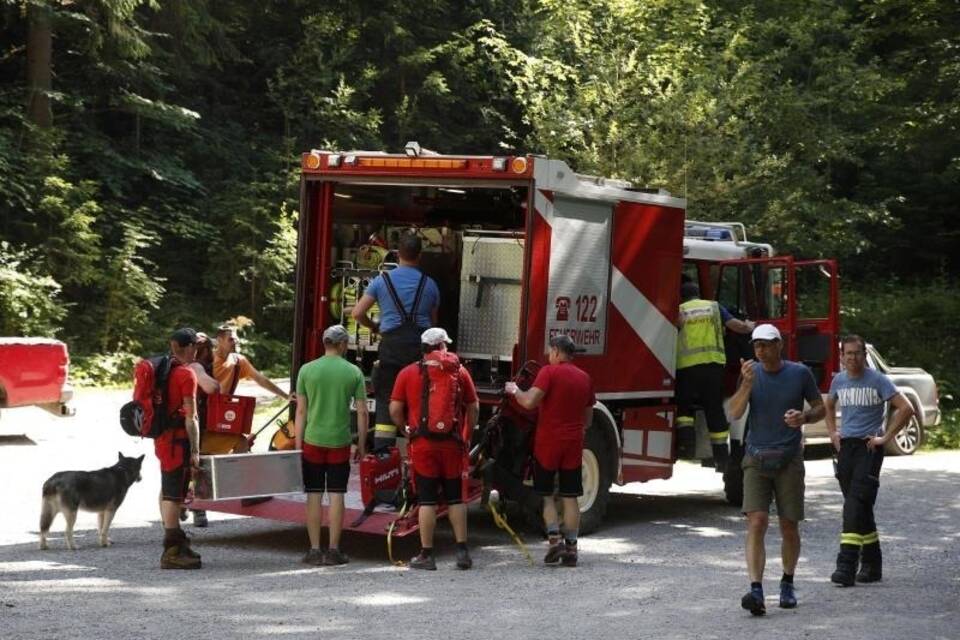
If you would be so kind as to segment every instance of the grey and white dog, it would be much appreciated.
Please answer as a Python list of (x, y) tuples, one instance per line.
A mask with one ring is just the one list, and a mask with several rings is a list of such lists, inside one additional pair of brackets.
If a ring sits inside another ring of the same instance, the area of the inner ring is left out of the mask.
[(119, 460), (115, 465), (95, 471), (65, 471), (54, 474), (43, 484), (40, 523), (40, 550), (48, 549), (47, 537), (51, 524), (58, 513), (63, 513), (66, 524), (65, 537), (68, 550), (76, 550), (73, 535), (73, 529), (78, 509), (98, 513), (99, 544), (103, 547), (110, 546), (108, 531), (115, 513), (123, 501), (130, 486), (141, 479), (140, 471), (144, 456), (132, 458), (119, 453)]

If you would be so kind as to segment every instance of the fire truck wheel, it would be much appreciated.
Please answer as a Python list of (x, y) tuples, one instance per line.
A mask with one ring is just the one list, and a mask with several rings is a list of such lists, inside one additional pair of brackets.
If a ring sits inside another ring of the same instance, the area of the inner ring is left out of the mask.
[(604, 518), (609, 498), (609, 493), (615, 472), (612, 465), (613, 457), (607, 440), (600, 428), (592, 427), (587, 431), (584, 441), (582, 472), (584, 494), (578, 500), (581, 513), (580, 532), (587, 534), (599, 529)]
[(731, 440), (731, 450), (727, 468), (723, 476), (725, 496), (729, 504), (738, 507), (742, 506), (743, 500), (743, 472), (741, 467), (741, 463), (743, 455), (743, 446), (739, 442)]

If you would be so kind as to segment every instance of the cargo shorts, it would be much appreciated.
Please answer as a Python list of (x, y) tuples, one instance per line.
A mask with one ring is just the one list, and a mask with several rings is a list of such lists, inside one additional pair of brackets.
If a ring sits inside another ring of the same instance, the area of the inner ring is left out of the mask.
[(759, 461), (751, 456), (745, 455), (741, 464), (743, 471), (743, 501), (742, 510), (744, 514), (758, 511), (769, 512), (770, 503), (775, 497), (778, 517), (797, 522), (804, 520), (805, 470), (802, 448), (785, 466), (774, 472), (760, 471)]

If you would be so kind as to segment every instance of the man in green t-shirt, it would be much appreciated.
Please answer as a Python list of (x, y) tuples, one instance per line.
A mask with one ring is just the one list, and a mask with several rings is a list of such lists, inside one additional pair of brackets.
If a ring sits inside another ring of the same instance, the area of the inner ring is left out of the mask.
[[(348, 346), (349, 335), (343, 325), (335, 325), (325, 329), (323, 336), (325, 355), (302, 366), (298, 374), (296, 388), (297, 398), (295, 420), (297, 449), (301, 451), (304, 484), (307, 495), (307, 526), (310, 548), (303, 560), (307, 565), (339, 565), (347, 563), (348, 559), (338, 548), (343, 523), (345, 494), (350, 472), (350, 401), (355, 401), (358, 429), (358, 452), (360, 459), (364, 455), (368, 424), (368, 416), (364, 376), (359, 368), (343, 358)], [(329, 495), (329, 550), (323, 551), (320, 546), (322, 519), (322, 499), (324, 491)]]

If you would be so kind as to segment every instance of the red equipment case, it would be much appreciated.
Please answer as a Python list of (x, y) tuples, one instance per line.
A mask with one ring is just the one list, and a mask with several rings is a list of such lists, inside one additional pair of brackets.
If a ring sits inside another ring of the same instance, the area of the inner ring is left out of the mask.
[(255, 397), (221, 394), (210, 394), (207, 400), (207, 416), (205, 430), (218, 433), (247, 434), (251, 432), (255, 403)]

